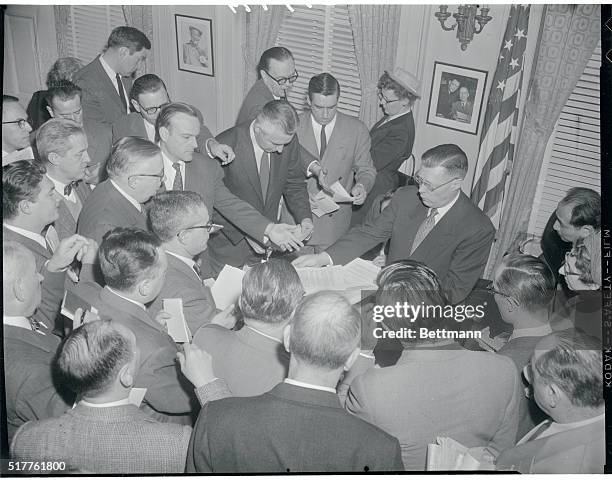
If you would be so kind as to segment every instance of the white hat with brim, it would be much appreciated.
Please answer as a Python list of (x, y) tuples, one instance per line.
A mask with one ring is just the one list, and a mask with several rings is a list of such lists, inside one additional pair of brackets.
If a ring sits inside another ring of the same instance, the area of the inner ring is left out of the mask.
[(387, 71), (388, 75), (395, 81), (412, 94), (419, 98), (420, 98), (420, 87), (421, 89), (420, 81), (416, 77), (405, 70), (401, 68), (397, 67), (391, 72)]

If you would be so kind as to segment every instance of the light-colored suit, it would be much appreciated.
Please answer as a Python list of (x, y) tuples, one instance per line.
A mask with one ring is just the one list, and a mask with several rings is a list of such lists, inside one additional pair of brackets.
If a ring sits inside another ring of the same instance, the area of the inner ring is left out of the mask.
[(13, 459), (21, 461), (58, 461), (65, 462), (66, 468), (80, 473), (115, 474), (150, 474), (183, 473), (191, 430), (189, 426), (157, 422), (133, 405), (126, 405), (102, 408), (90, 407), (79, 403), (76, 407), (59, 417), (25, 424), (17, 433), (14, 438), (11, 450)]
[(417, 349), (405, 350), (395, 366), (370, 370), (353, 380), (347, 398), (346, 409), (398, 438), (402, 449), (402, 457), (406, 470), (424, 470), (426, 465), (427, 443), (435, 443), (436, 436), (448, 436), (469, 447), (490, 445), (499, 451), (514, 444), (518, 425), (518, 403), (522, 390), (518, 375), (511, 360), (491, 353), (439, 347), (435, 349)]
[[(376, 173), (370, 154), (370, 135), (365, 125), (357, 119), (338, 112), (332, 134), (327, 138), (327, 145), (323, 158), (319, 160), (326, 171), (329, 184), (339, 181), (349, 193), (356, 183), (361, 183), (368, 193), (374, 184)], [(352, 203), (339, 203), (340, 209), (335, 212), (319, 217), (313, 216), (314, 230), (308, 245), (316, 247), (319, 252), (332, 244), (348, 231), (352, 213)], [(298, 135), (301, 146), (316, 158), (320, 157), (314, 134), (310, 113), (305, 113), (300, 116)], [(321, 190), (316, 178), (309, 178), (306, 183), (310, 197), (317, 195)], [(283, 214), (289, 214), (285, 208)]]
[[(69, 208), (68, 204), (69, 200), (65, 199), (60, 192), (55, 192), (56, 198), (60, 199), (59, 210), (59, 216), (53, 224), (60, 240), (68, 237), (76, 233), (77, 229), (77, 223), (80, 212), (75, 216), (74, 214), (79, 210), (77, 204), (75, 204)], [(74, 192), (82, 206), (90, 195), (92, 191), (84, 181), (79, 181), (73, 189)]]

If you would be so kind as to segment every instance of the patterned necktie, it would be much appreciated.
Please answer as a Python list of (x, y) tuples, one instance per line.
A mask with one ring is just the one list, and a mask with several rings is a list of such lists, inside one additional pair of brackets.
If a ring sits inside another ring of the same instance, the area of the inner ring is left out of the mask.
[(48, 251), (53, 254), (59, 245), (60, 242), (58, 234), (53, 225), (49, 225), (45, 235), (45, 239), (47, 246)]
[(118, 88), (118, 92), (121, 102), (123, 106), (124, 113), (127, 113), (127, 102), (125, 96), (124, 88), (122, 82), (121, 77), (117, 72), (116, 77), (116, 79)]
[(32, 331), (39, 333), (39, 334), (46, 335), (44, 328), (46, 328), (46, 325), (42, 322), (38, 321), (33, 318), (28, 318), (29, 321), (31, 326)]
[(201, 271), (201, 267), (196, 262), (192, 267), (194, 271), (200, 279), (202, 281)]
[(438, 212), (436, 208), (432, 208), (428, 216), (424, 220), (419, 227), (412, 245), (411, 256), (420, 244), (434, 227), (435, 225), (435, 217)]
[(323, 125), (321, 130), (320, 141), (320, 160), (322, 160), (327, 146), (327, 141), (325, 129), (326, 127), (327, 126)]
[(71, 182), (64, 187), (64, 196), (70, 196), (74, 188), (76, 188), (77, 184), (77, 181), (72, 181), (74, 182)]
[(183, 180), (179, 162), (176, 162), (172, 164), (172, 165), (175, 170), (175, 175), (173, 183), (173, 190), (177, 190), (182, 191), (183, 189)]
[(270, 162), (269, 153), (264, 152), (261, 158), (260, 165), (260, 170), (259, 172), (263, 198), (266, 199), (269, 181), (270, 173)]

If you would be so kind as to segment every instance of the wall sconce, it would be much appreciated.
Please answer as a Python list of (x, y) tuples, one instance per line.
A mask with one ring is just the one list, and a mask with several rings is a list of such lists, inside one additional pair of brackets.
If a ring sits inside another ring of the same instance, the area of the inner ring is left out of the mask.
[(451, 16), (447, 5), (439, 5), (439, 12), (433, 13), (440, 23), (443, 30), (446, 31), (454, 30), (457, 26), (457, 38), (461, 45), (461, 50), (464, 51), (467, 49), (467, 45), (471, 42), (475, 34), (481, 33), (484, 27), (493, 18), (487, 14), (491, 8), (484, 7), (480, 9), (480, 15), (477, 14), (478, 5), (458, 5), (457, 12), (451, 15), (457, 20), (455, 24), (449, 27), (445, 25), (446, 20)]

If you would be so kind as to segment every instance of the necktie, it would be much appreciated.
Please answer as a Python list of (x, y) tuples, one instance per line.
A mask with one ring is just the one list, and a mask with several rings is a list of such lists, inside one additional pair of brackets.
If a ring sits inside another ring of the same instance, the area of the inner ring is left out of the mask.
[(193, 269), (197, 275), (200, 279), (201, 280), (202, 280), (201, 273), (201, 267), (196, 262), (193, 266)]
[(429, 214), (420, 225), (415, 237), (412, 247), (411, 251), (411, 255), (434, 227), (435, 225), (435, 217), (437, 213), (437, 208), (432, 208)]
[(52, 255), (54, 253), (59, 244), (59, 237), (53, 225), (49, 225), (46, 232), (45, 236), (45, 240), (47, 245), (47, 248)]
[(73, 181), (65, 186), (64, 189), (64, 196), (70, 196), (72, 192), (73, 189), (76, 188), (77, 181)]
[(260, 165), (260, 170), (259, 172), (263, 198), (266, 199), (269, 181), (270, 171), (270, 162), (269, 153), (264, 152), (261, 158)]
[(322, 160), (324, 154), (327, 146), (327, 141), (325, 129), (326, 127), (327, 126), (323, 125), (321, 130), (320, 143), (320, 159)]
[(46, 335), (44, 328), (46, 328), (46, 325), (42, 322), (38, 321), (33, 318), (28, 318), (29, 321), (31, 326), (32, 331), (39, 333), (39, 334)]
[(172, 165), (175, 170), (175, 175), (172, 189), (182, 191), (183, 189), (183, 180), (179, 162), (176, 162), (172, 164)]
[(127, 102), (125, 96), (124, 88), (122, 82), (121, 77), (117, 72), (116, 77), (116, 78), (118, 89), (118, 93), (125, 113), (127, 113)]

